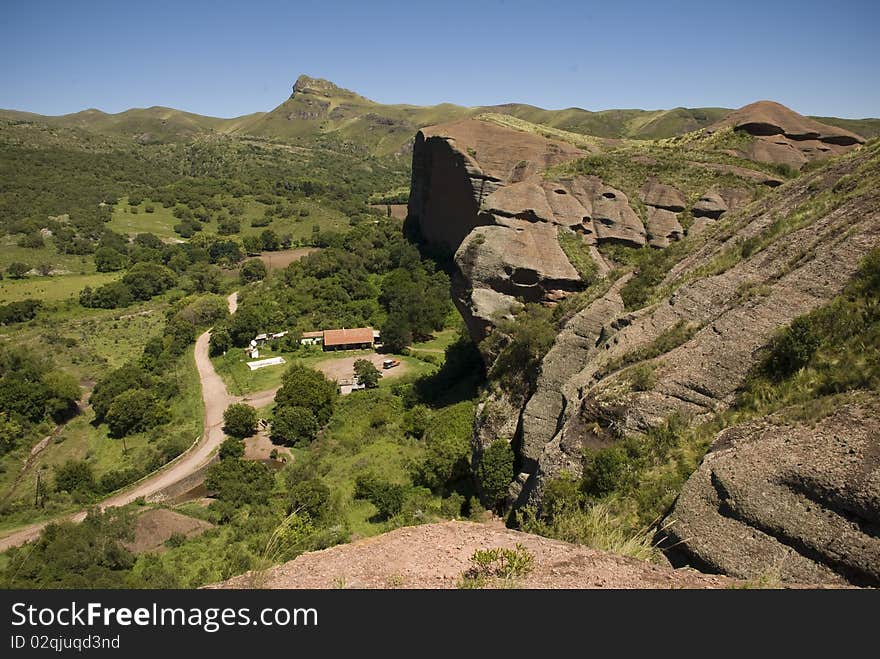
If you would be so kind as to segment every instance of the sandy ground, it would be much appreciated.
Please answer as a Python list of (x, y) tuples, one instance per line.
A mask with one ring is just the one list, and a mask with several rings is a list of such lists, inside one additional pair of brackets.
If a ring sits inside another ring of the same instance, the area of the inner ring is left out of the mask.
[(267, 430), (261, 430), (257, 435), (244, 439), (245, 451), (244, 458), (250, 460), (269, 461), (271, 450), (277, 450), (278, 454), (287, 456), (288, 463), (292, 461), (293, 455), (289, 447), (274, 444), (269, 437)]
[(201, 520), (167, 509), (158, 508), (145, 511), (138, 516), (135, 527), (134, 540), (122, 544), (133, 553), (140, 553), (163, 549), (165, 541), (169, 539), (173, 534), (178, 533), (190, 537), (197, 535), (213, 525), (208, 522)]
[(382, 362), (390, 356), (374, 353), (367, 355), (362, 355), (343, 358), (332, 358), (315, 363), (314, 368), (320, 370), (329, 378), (337, 381), (350, 380), (354, 377), (354, 362), (359, 359), (366, 359), (372, 362), (382, 374), (384, 379), (398, 377), (406, 373), (409, 368), (408, 364), (402, 361), (399, 366), (386, 370), (382, 369)]
[[(99, 505), (101, 509), (123, 506), (141, 497), (149, 499), (160, 494), (162, 490), (185, 478), (209, 462), (214, 452), (226, 437), (222, 431), (223, 413), (228, 405), (237, 402), (245, 402), (259, 408), (271, 402), (277, 389), (242, 397), (230, 396), (223, 382), (210, 361), (208, 352), (210, 332), (205, 332), (197, 338), (195, 349), (195, 360), (201, 383), (205, 414), (203, 435), (185, 452), (160, 470), (144, 478), (133, 486), (102, 501)], [(44, 527), (52, 521), (67, 519), (78, 522), (85, 518), (86, 510), (71, 515), (22, 527), (0, 538), (0, 551), (36, 539)], [(234, 313), (237, 308), (237, 292), (227, 298), (230, 313)]]
[(254, 586), (278, 589), (307, 588), (429, 588), (433, 589), (456, 588), (462, 573), (471, 566), (470, 558), (477, 549), (511, 548), (521, 543), (534, 558), (534, 567), (529, 574), (512, 582), (494, 583), (495, 587), (574, 589), (616, 588), (722, 588), (735, 583), (729, 578), (659, 565), (542, 537), (509, 530), (500, 523), (478, 523), (454, 521), (399, 529), (385, 534), (307, 554), (257, 575), (245, 574), (211, 587), (224, 588), (249, 588)]
[(319, 250), (319, 248), (309, 247), (297, 248), (272, 252), (264, 252), (260, 254), (259, 259), (265, 263), (268, 269), (280, 269), (285, 267), (291, 263), (298, 260), (304, 256)]

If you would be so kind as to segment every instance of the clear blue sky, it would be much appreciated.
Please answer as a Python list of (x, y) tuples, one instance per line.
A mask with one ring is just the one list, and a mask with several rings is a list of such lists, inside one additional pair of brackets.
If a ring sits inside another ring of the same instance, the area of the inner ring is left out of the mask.
[(299, 73), (326, 78), (380, 102), (430, 104), (447, 101), (465, 105), (525, 102), (549, 108), (580, 107), (588, 109), (716, 106), (737, 107), (758, 99), (775, 99), (803, 113), (847, 117), (880, 116), (880, 0), (789, 1), (709, 0), (594, 1), (438, 0), (432, 2), (344, 1), (166, 1), (21, 0), (4, 2), (0, 33), (0, 106), (55, 115), (93, 107), (112, 112), (158, 104), (223, 117), (271, 109), (284, 100)]

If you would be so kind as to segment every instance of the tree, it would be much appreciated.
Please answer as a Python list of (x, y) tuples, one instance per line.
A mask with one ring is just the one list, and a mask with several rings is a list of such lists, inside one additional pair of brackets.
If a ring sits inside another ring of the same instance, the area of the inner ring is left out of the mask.
[(209, 344), (210, 356), (217, 356), (223, 354), (233, 347), (233, 341), (228, 329), (222, 327), (220, 328), (216, 328), (211, 334)]
[(260, 233), (260, 240), (261, 246), (264, 251), (277, 251), (280, 247), (280, 240), (276, 232), (271, 229), (266, 229)]
[(301, 406), (310, 410), (321, 427), (329, 421), (337, 394), (337, 388), (336, 383), (327, 379), (322, 373), (299, 364), (292, 364), (282, 378), (282, 386), (277, 393), (275, 398), (276, 408)]
[(101, 247), (95, 251), (94, 257), (96, 268), (98, 272), (112, 272), (124, 269), (127, 265), (129, 260), (127, 255), (122, 253), (111, 247)]
[(277, 408), (272, 418), (270, 436), (273, 442), (289, 445), (298, 446), (306, 445), (316, 438), (319, 427), (318, 421), (310, 409), (299, 406), (282, 406)]
[(274, 486), (274, 479), (268, 467), (259, 462), (236, 459), (226, 459), (212, 465), (208, 470), (205, 483), (209, 492), (215, 493), (220, 500), (237, 506), (267, 502)]
[(140, 300), (147, 300), (167, 290), (175, 285), (177, 277), (174, 271), (161, 264), (140, 262), (135, 264), (123, 277), (122, 282), (128, 286), (134, 298)]
[(13, 262), (8, 266), (6, 271), (8, 276), (14, 279), (21, 279), (31, 270), (31, 266), (21, 262)]
[(413, 337), (407, 319), (401, 314), (390, 314), (381, 328), (381, 337), (384, 350), (388, 352), (399, 353), (412, 343)]
[(105, 419), (111, 437), (119, 438), (135, 433), (144, 431), (167, 422), (169, 415), (168, 410), (158, 402), (154, 394), (150, 391), (142, 389), (133, 389), (124, 392), (115, 397), (106, 414)]
[(220, 460), (223, 460), (231, 458), (235, 459), (240, 458), (244, 455), (245, 449), (244, 445), (242, 441), (233, 437), (227, 437), (221, 444), (218, 453)]
[(259, 259), (248, 259), (243, 265), (241, 270), (240, 277), (243, 283), (248, 283), (263, 280), (267, 274), (267, 269), (265, 264)]
[(503, 502), (506, 497), (510, 483), (513, 479), (514, 457), (513, 452), (508, 442), (503, 439), (496, 439), (485, 450), (476, 470), (477, 479), (483, 494), (484, 500), (489, 506), (496, 508)]
[(124, 307), (130, 305), (134, 300), (131, 290), (126, 284), (121, 282), (111, 282), (93, 290), (89, 287), (84, 288), (80, 295), (80, 304), (85, 307), (94, 308), (102, 308), (107, 309)]
[(226, 434), (237, 439), (242, 439), (253, 435), (257, 432), (258, 418), (256, 410), (252, 407), (244, 403), (235, 403), (226, 408), (224, 415), (224, 425), (223, 429)]
[(372, 362), (366, 359), (359, 359), (354, 362), (354, 372), (358, 382), (364, 385), (368, 388), (374, 388), (378, 387), (379, 381), (382, 375)]
[(95, 414), (95, 418), (98, 423), (102, 422), (115, 398), (124, 392), (133, 389), (148, 389), (154, 385), (154, 380), (145, 370), (135, 363), (129, 363), (109, 373), (96, 383), (89, 400)]

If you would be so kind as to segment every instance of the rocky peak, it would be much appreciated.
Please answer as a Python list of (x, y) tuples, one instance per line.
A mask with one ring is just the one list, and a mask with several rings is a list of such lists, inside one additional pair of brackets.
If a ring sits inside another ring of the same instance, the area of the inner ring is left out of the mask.
[(327, 98), (334, 97), (341, 97), (361, 98), (356, 94), (349, 90), (339, 87), (332, 82), (321, 78), (313, 78), (304, 74), (298, 77), (292, 88), (291, 99), (299, 95), (309, 95)]

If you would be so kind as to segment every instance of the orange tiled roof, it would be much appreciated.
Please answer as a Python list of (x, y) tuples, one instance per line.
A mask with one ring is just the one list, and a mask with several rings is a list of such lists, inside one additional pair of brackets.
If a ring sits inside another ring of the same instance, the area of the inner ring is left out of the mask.
[(328, 346), (360, 344), (372, 344), (374, 340), (373, 328), (355, 328), (351, 329), (323, 330), (323, 345)]

